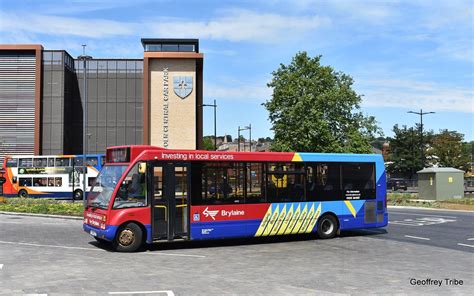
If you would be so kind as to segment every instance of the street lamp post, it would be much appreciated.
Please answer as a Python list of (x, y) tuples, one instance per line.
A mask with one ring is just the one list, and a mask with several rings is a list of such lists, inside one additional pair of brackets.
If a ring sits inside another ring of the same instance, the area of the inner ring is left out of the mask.
[[(238, 126), (238, 151), (240, 151), (240, 132), (245, 130), (249, 130), (250, 136), (249, 134), (250, 142), (250, 152), (251, 150), (251, 124), (247, 125), (249, 126), (245, 126), (241, 128), (242, 127)], [(245, 140), (244, 142), (244, 152), (245, 150)]]
[(421, 163), (424, 169), (425, 163), (424, 153), (423, 144), (423, 115), (434, 114), (436, 113), (434, 112), (423, 112), (421, 108), (420, 111), (421, 112), (410, 111), (406, 112), (409, 113), (419, 115), (420, 115), (420, 140), (421, 158)]
[(216, 112), (217, 106), (215, 98), (214, 101), (213, 99), (214, 104), (204, 104), (200, 106), (205, 107), (213, 107), (214, 109), (214, 150), (217, 150), (217, 131), (216, 116)]
[(84, 96), (83, 115), (83, 192), (82, 196), (84, 205), (85, 205), (86, 187), (86, 181), (87, 175), (86, 177), (87, 167), (86, 163), (87, 143), (87, 62), (93, 58), (85, 54), (85, 50), (86, 44), (82, 45), (83, 49), (83, 54), (78, 57), (78, 61), (79, 60), (83, 61), (83, 92)]

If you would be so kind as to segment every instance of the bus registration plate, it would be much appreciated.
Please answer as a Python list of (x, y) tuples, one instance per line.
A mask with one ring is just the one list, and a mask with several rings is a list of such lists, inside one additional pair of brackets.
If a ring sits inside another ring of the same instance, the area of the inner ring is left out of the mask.
[(96, 231), (92, 230), (90, 230), (90, 234), (95, 237), (97, 236), (97, 235)]

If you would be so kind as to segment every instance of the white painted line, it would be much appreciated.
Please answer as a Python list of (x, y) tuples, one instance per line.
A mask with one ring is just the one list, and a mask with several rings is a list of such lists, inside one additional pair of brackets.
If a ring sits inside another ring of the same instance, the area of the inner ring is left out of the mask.
[(46, 296), (49, 294), (24, 294), (24, 296)]
[(4, 265), (5, 264), (0, 264), (0, 270), (2, 270)]
[(169, 290), (164, 290), (162, 291), (142, 291), (124, 292), (108, 292), (109, 295), (122, 295), (139, 294), (165, 294), (169, 296), (173, 296), (175, 295), (173, 291)]
[(466, 240), (470, 241), (474, 240), (474, 238), (469, 238)]
[(457, 245), (462, 246), (464, 246), (474, 248), (474, 245), (465, 244), (461, 243), (457, 243)]
[[(63, 248), (61, 249), (65, 249), (84, 250), (96, 251), (105, 252), (107, 251), (99, 248), (94, 248), (78, 247), (70, 246), (52, 245), (38, 244), (32, 243), (18, 242), (0, 241), (0, 244), (5, 244), (20, 245), (38, 247)], [(171, 253), (157, 252), (146, 252), (141, 254), (159, 255), (166, 256), (186, 257), (203, 258), (207, 257), (202, 255), (182, 254)]]
[(434, 215), (426, 214), (416, 214), (412, 213), (394, 212), (388, 212), (389, 216), (394, 214), (405, 215), (422, 216), (430, 216), (435, 217), (446, 218), (457, 219), (457, 217), (451, 216)]
[(93, 248), (77, 247), (68, 246), (54, 245), (48, 245), (31, 243), (19, 242), (0, 241), (1, 244), (23, 245), (27, 246), (42, 247), (58, 248), (69, 249), (85, 250), (98, 251), (105, 251), (105, 250), (97, 248)]
[(14, 221), (16, 222), (10, 221), (0, 221), (0, 224), (22, 224), (22, 222), (18, 222)]
[(416, 237), (417, 236), (404, 235), (404, 237), (416, 239), (425, 240), (430, 240), (430, 238)]
[(146, 252), (143, 254), (156, 255), (170, 256), (185, 257), (204, 258), (206, 258), (206, 256), (202, 255), (185, 254), (167, 253), (156, 251), (158, 252)]

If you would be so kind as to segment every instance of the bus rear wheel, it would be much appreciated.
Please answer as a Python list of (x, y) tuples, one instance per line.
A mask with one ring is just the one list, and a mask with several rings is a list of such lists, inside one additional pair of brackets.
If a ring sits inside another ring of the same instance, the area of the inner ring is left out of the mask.
[(75, 190), (73, 194), (73, 199), (76, 200), (82, 200), (83, 198), (83, 191), (78, 189), (79, 190)]
[(121, 227), (118, 232), (114, 241), (114, 245), (116, 250), (120, 252), (133, 252), (137, 250), (141, 247), (143, 240), (143, 232), (141, 228), (137, 224), (130, 222)]
[(320, 238), (325, 239), (327, 239), (335, 237), (337, 233), (338, 229), (338, 222), (336, 218), (332, 215), (324, 215), (319, 219), (318, 224), (317, 232)]
[(25, 190), (23, 189), (18, 192), (18, 196), (22, 198), (28, 198), (28, 192)]

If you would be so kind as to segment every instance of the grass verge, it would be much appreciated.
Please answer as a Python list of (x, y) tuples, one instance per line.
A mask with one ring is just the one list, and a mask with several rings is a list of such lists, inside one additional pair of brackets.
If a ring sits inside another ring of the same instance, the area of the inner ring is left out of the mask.
[(467, 210), (474, 211), (474, 198), (465, 197), (465, 198), (442, 200), (444, 201), (435, 201), (419, 200), (417, 193), (387, 193), (387, 204), (395, 206), (411, 206), (431, 208), (450, 209), (463, 210)]
[(73, 203), (69, 201), (58, 200), (54, 199), (38, 198), (5, 198), (0, 200), (0, 211), (15, 212), (27, 213), (46, 214), (57, 215), (78, 216), (82, 216), (84, 210), (82, 201), (80, 201)]

